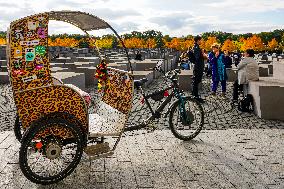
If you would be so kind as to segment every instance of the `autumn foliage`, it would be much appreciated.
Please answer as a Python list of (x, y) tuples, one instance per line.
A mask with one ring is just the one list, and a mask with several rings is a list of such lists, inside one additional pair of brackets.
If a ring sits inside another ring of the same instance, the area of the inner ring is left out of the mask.
[[(206, 32), (201, 34), (202, 39), (200, 47), (209, 52), (213, 43), (217, 43), (221, 44), (221, 51), (227, 50), (231, 52), (238, 50), (240, 51), (244, 51), (251, 48), (257, 51), (273, 51), (279, 49), (284, 49), (284, 30), (276, 30), (272, 32), (262, 32), (258, 34), (251, 34), (251, 33), (235, 35), (231, 33), (221, 32)], [(193, 47), (194, 43), (193, 36), (189, 35), (185, 37), (171, 37), (168, 35), (163, 35), (158, 31), (151, 30), (143, 32), (134, 31), (129, 34), (122, 35), (121, 37), (126, 47), (133, 49), (146, 48), (150, 49), (157, 48), (168, 48), (183, 51)], [(113, 35), (107, 35), (100, 37), (88, 37), (74, 34), (70, 35), (66, 34), (61, 34), (59, 35), (53, 35), (49, 36), (48, 41), (49, 46), (78, 47), (96, 47), (103, 49), (109, 49), (118, 47), (122, 47), (121, 42)], [(6, 32), (0, 32), (0, 45), (6, 45)]]

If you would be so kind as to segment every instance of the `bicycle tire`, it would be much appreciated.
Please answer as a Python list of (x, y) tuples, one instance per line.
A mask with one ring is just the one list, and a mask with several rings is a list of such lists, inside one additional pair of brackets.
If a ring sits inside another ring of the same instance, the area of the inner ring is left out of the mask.
[[(194, 103), (198, 109), (198, 110), (200, 114), (200, 122), (197, 126), (196, 129), (192, 130), (194, 131), (192, 134), (186, 135), (179, 133), (177, 128), (175, 124), (173, 123), (173, 119), (175, 115), (176, 110), (178, 110), (178, 106), (180, 102), (180, 100), (175, 101), (170, 111), (169, 120), (169, 124), (171, 131), (175, 137), (181, 140), (187, 141), (191, 140), (197, 136), (199, 134), (203, 127), (204, 123), (204, 111), (202, 106), (201, 103), (194, 99), (188, 96), (186, 97), (184, 97), (184, 104), (186, 104), (188, 102)], [(190, 123), (190, 126), (186, 125), (191, 129), (187, 129), (189, 133), (192, 129), (192, 123)], [(192, 110), (189, 110), (190, 114)], [(194, 121), (193, 119), (192, 121)]]
[(16, 139), (20, 142), (21, 142), (22, 136), (22, 132), (21, 128), (22, 124), (21, 123), (18, 115), (16, 115), (16, 117), (14, 125), (14, 132)]

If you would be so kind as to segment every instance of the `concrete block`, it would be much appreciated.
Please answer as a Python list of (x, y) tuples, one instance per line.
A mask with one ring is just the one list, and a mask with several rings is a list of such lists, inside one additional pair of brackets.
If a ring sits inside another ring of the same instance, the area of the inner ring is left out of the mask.
[(280, 120), (284, 120), (284, 113), (283, 115), (284, 109), (284, 82), (277, 80), (273, 78), (267, 78), (263, 77), (258, 81), (251, 81), (249, 82), (248, 93), (253, 95), (254, 100), (255, 114), (261, 118), (265, 119)]
[(72, 84), (78, 87), (83, 90), (85, 90), (85, 74), (83, 73), (67, 72), (55, 72), (57, 73), (52, 73), (51, 75), (59, 79), (64, 83), (68, 84)]
[(135, 80), (138, 80), (143, 78), (147, 78), (148, 80), (145, 84), (146, 88), (151, 82), (152, 84), (153, 78), (154, 80), (153, 71), (133, 71), (133, 75)]
[(268, 77), (269, 76), (268, 67), (269, 66), (259, 65), (259, 76), (262, 77)]
[(232, 68), (227, 68), (226, 71), (228, 78), (228, 82), (232, 82), (236, 81), (238, 77), (237, 70), (238, 69)]
[(81, 66), (83, 67), (77, 67), (77, 71), (85, 74), (85, 86), (88, 87), (93, 86), (97, 84), (97, 80), (95, 80), (95, 77), (96, 67), (87, 67)]
[(273, 65), (273, 76), (274, 78), (284, 82), (284, 61), (279, 61), (281, 62), (274, 62)]
[(181, 89), (185, 91), (191, 91), (192, 78), (193, 74), (193, 70), (181, 70), (181, 74), (178, 75), (178, 81), (180, 88)]
[(0, 84), (9, 84), (9, 77), (8, 72), (0, 71)]

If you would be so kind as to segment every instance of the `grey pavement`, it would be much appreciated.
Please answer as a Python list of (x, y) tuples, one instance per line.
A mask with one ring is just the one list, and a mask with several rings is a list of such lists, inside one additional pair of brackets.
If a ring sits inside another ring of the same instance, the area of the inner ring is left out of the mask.
[[(204, 130), (193, 140), (189, 142), (184, 142), (175, 138), (168, 129), (168, 119), (164, 118), (155, 124), (157, 130), (150, 133), (146, 130), (137, 131), (125, 133), (114, 155), (110, 157), (89, 162), (85, 155), (74, 173), (59, 183), (48, 186), (37, 185), (27, 180), (20, 171), (18, 160), (18, 154), (20, 143), (16, 141), (13, 132), (13, 127), (16, 113), (10, 85), (0, 85), (0, 189), (13, 188), (33, 189), (58, 188), (141, 188), (206, 188), (210, 189), (215, 188), (249, 188), (284, 189), (284, 122), (261, 119), (252, 114), (242, 114), (228, 104), (231, 97), (232, 84), (228, 83), (228, 93), (226, 98), (217, 97), (213, 98), (208, 95), (210, 91), (210, 83), (209, 79), (204, 79), (201, 93), (206, 102), (203, 106), (205, 111), (205, 119)], [(146, 118), (148, 111), (145, 104), (141, 104), (139, 95), (135, 93), (132, 111), (128, 125), (138, 124), (142, 119)], [(156, 90), (166, 85), (163, 80), (158, 79), (147, 88), (145, 92)], [(87, 89), (91, 94), (95, 96), (93, 89)], [(160, 102), (150, 102), (156, 107)], [(91, 107), (90, 113), (95, 110)]]
[(11, 131), (1, 132), (0, 137), (0, 158), (1, 162), (0, 171), (0, 188), (46, 189), (57, 188), (69, 189), (86, 188), (187, 188), (206, 188), (210, 189), (214, 188), (239, 189), (245, 188), (252, 189), (256, 188), (275, 189), (284, 189), (284, 153), (283, 149), (284, 145), (284, 131), (277, 129), (230, 129), (226, 130), (208, 130), (202, 131), (193, 141), (185, 142), (175, 139), (169, 130), (161, 130), (146, 134), (142, 131), (138, 131), (133, 135), (128, 135), (123, 137), (113, 157), (96, 160), (90, 162), (84, 157), (74, 173), (62, 181), (54, 185), (46, 186), (37, 185), (27, 180), (20, 171), (18, 163), (18, 152), (19, 144)]

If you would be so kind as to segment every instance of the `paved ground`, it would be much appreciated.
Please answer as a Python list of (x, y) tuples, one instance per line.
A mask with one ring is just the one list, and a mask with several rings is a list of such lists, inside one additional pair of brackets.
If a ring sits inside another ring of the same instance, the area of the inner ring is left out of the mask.
[[(25, 189), (34, 188), (123, 188), (225, 188), (284, 188), (284, 122), (263, 120), (253, 115), (241, 113), (229, 106), (231, 88), (230, 84), (226, 100), (219, 97), (213, 98), (209, 97), (209, 83), (205, 78), (203, 86), (202, 94), (206, 101), (204, 107), (206, 115), (204, 129), (194, 141), (184, 142), (174, 138), (168, 129), (167, 119), (162, 119), (157, 125), (157, 129), (153, 134), (146, 131), (139, 131), (128, 133), (122, 139), (113, 157), (89, 162), (84, 158), (74, 173), (63, 181), (55, 185), (47, 186), (36, 185), (28, 181), (21, 173), (18, 163), (18, 154), (19, 144), (16, 140), (12, 131), (15, 115), (15, 109), (12, 97), (11, 89), (8, 85), (0, 86), (0, 188), (21, 188)], [(131, 117), (131, 124), (137, 124), (147, 115), (147, 111), (140, 101), (140, 97), (136, 94)], [(147, 91), (152, 91), (165, 85), (162, 80), (157, 80)]]
[(65, 189), (92, 188), (167, 188), (175, 189), (178, 188), (202, 188), (215, 189), (224, 188), (228, 189), (245, 188), (251, 189), (255, 188), (276, 189), (284, 189), (284, 153), (283, 149), (284, 145), (284, 130), (266, 129), (267, 130), (254, 129), (250, 130), (244, 129), (230, 129), (228, 130), (218, 130), (204, 131), (194, 140), (190, 142), (184, 142), (177, 139), (167, 130), (157, 131), (153, 133), (143, 134), (136, 133), (137, 135), (124, 137), (121, 141), (115, 154), (110, 158), (102, 159), (90, 162), (83, 159), (74, 173), (63, 181), (55, 185), (47, 186), (41, 186), (31, 183), (24, 177), (19, 169), (17, 152), (18, 152), (19, 143), (15, 139), (12, 132), (5, 132), (0, 134), (0, 157), (1, 162), (0, 171), (0, 188), (22, 188), (27, 189), (42, 188), (61, 188)]

